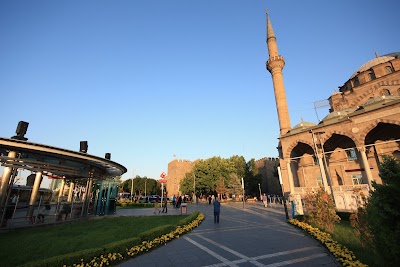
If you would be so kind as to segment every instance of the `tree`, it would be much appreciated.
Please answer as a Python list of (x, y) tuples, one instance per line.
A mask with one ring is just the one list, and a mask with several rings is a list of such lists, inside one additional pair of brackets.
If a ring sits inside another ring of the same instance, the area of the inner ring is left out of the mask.
[(230, 159), (224, 159), (220, 157), (216, 157), (210, 158), (206, 160), (200, 160), (196, 162), (194, 166), (192, 171), (186, 174), (184, 178), (180, 184), (180, 191), (185, 194), (188, 194), (192, 192), (194, 187), (194, 181), (195, 183), (195, 190), (196, 195), (207, 195), (216, 193), (217, 184), (221, 176), (223, 182), (225, 186), (229, 185), (231, 181), (231, 174), (237, 174), (238, 170), (236, 166), (240, 166), (241, 157), (237, 156), (234, 156)]
[[(141, 177), (137, 175), (133, 180), (133, 194), (136, 195), (142, 195), (140, 196), (156, 194), (160, 195), (161, 193), (161, 185), (154, 179), (145, 177)], [(128, 179), (121, 183), (121, 186), (125, 193), (126, 192), (131, 192), (132, 184), (132, 179)]]
[(367, 224), (372, 234), (372, 241), (379, 256), (384, 266), (394, 266), (400, 262), (400, 162), (391, 157), (384, 157), (383, 163), (379, 167), (380, 174), (383, 184), (373, 183), (374, 190), (370, 192), (370, 197), (367, 204), (366, 209)]
[(251, 195), (255, 195), (253, 196), (259, 195), (259, 188), (258, 184), (262, 182), (262, 176), (263, 175), (259, 174), (258, 169), (255, 163), (255, 159), (253, 157), (246, 165), (246, 173), (244, 178), (246, 194)]
[(228, 195), (233, 195), (238, 196), (243, 194), (243, 191), (241, 181), (241, 177), (239, 177), (236, 173), (232, 173), (231, 176), (230, 182), (227, 186), (227, 191), (226, 191)]
[(225, 185), (224, 180), (221, 176), (217, 184), (216, 189), (217, 194), (221, 196), (226, 194), (226, 189)]
[(304, 198), (305, 207), (308, 216), (306, 218), (307, 222), (316, 224), (317, 227), (321, 229), (329, 232), (333, 232), (334, 226), (336, 222), (339, 222), (340, 218), (336, 213), (336, 207), (333, 201), (332, 197), (329, 196), (321, 186), (317, 192), (308, 192)]

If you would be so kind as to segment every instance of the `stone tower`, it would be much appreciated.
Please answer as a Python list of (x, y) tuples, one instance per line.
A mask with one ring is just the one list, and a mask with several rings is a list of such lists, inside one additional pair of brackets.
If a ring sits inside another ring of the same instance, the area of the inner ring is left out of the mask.
[(267, 44), (268, 48), (269, 58), (266, 63), (266, 67), (271, 74), (273, 82), (275, 98), (277, 109), (278, 117), (280, 128), (280, 136), (286, 134), (291, 128), (287, 102), (283, 79), (282, 71), (285, 64), (284, 58), (278, 53), (278, 49), (275, 35), (267, 12), (266, 11), (267, 23)]

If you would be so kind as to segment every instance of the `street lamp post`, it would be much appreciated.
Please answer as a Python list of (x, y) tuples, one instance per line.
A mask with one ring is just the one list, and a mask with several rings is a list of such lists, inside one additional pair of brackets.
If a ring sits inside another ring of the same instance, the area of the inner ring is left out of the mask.
[(193, 174), (193, 179), (194, 177), (193, 186), (193, 191), (195, 195), (195, 190), (196, 178), (194, 172)]
[(285, 211), (286, 219), (289, 220), (288, 210), (287, 207), (284, 191), (283, 186), (283, 182), (281, 172), (281, 170), (279, 166), (277, 167), (278, 171), (279, 181), (280, 183), (282, 194), (284, 206)]
[(324, 172), (321, 165), (318, 151), (314, 136), (314, 132), (311, 130), (310, 129), (311, 136), (312, 134), (312, 139), (314, 146), (316, 159), (318, 162), (319, 169), (321, 174), (321, 177), (323, 181), (324, 190), (326, 191), (328, 190), (327, 188), (328, 184), (327, 186), (326, 175), (325, 177)]
[(258, 183), (260, 196), (260, 200), (262, 200), (262, 195), (261, 190), (260, 183)]
[(332, 185), (332, 181), (330, 175), (326, 158), (325, 152), (322, 141), (320, 137), (320, 134), (326, 133), (324, 132), (315, 132), (316, 136), (317, 135), (319, 143), (320, 143), (322, 151), (322, 155), (324, 163), (324, 167), (325, 167), (326, 174), (329, 184), (332, 196), (332, 198), (335, 204), (336, 204), (334, 194)]
[(146, 189), (147, 183), (147, 178), (145, 178), (145, 199), (147, 196), (147, 187)]
[(133, 178), (132, 176), (132, 180), (131, 183), (132, 181), (131, 186), (131, 203), (133, 200)]
[(133, 170), (133, 172), (131, 184), (131, 203), (133, 200), (133, 192), (134, 183), (133, 179), (134, 181), (134, 176), (135, 170)]
[(244, 180), (245, 179), (241, 178), (242, 182), (242, 194), (243, 198), (242, 196), (243, 202), (243, 209), (245, 209), (245, 191)]

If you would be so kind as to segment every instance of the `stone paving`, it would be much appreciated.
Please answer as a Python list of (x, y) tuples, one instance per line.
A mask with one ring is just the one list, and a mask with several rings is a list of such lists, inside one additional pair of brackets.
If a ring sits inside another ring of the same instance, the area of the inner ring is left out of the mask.
[[(120, 267), (147, 266), (145, 267), (184, 266), (196, 267), (201, 266), (315, 266), (340, 266), (329, 252), (317, 241), (309, 237), (300, 230), (286, 223), (286, 218), (282, 205), (271, 205), (266, 209), (260, 202), (249, 204), (225, 204), (221, 205), (220, 224), (214, 224), (213, 217), (213, 206), (202, 203), (188, 206), (190, 212), (197, 210), (205, 214), (205, 219), (200, 226), (189, 233), (162, 246), (152, 251), (134, 258), (118, 265)], [(117, 215), (134, 216), (146, 215), (151, 216), (166, 215), (161, 213), (154, 215), (154, 209), (127, 210), (117, 210)], [(170, 208), (167, 215), (180, 214), (179, 210)]]

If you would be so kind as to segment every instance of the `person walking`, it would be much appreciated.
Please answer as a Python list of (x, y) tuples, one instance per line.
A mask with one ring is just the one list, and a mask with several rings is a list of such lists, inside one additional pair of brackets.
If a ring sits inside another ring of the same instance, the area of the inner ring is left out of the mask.
[(167, 213), (167, 207), (168, 201), (167, 200), (167, 196), (165, 193), (163, 200), (163, 206), (162, 213), (165, 213), (163, 212)]
[(159, 196), (157, 194), (155, 201), (155, 207), (154, 214), (160, 213), (160, 211), (158, 207), (159, 200)]
[(180, 208), (180, 206), (182, 202), (182, 196), (178, 196), (176, 206), (176, 208)]
[(218, 199), (219, 198), (215, 198), (215, 201), (213, 202), (214, 210), (214, 223), (220, 224), (219, 223), (220, 207), (220, 203)]
[(176, 205), (176, 195), (174, 194), (172, 199), (172, 203), (175, 208)]
[(265, 208), (266, 206), (267, 208), (268, 204), (267, 197), (265, 193), (264, 193), (262, 197), (262, 200)]
[(47, 201), (46, 201), (44, 206), (41, 209), (37, 217), (37, 222), (42, 223), (44, 222), (45, 216), (49, 215), (49, 213), (51, 209), (50, 203)]

